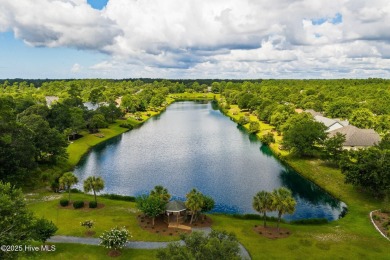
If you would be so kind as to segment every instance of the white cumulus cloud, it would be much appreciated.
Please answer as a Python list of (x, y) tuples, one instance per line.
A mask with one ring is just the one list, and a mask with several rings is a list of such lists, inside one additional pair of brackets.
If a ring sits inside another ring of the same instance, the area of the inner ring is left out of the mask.
[(127, 77), (147, 76), (152, 77), (225, 77), (240, 78), (281, 77), (288, 78), (311, 77), (349, 77), (370, 76), (389, 77), (390, 37), (390, 0), (366, 0), (321, 0), (317, 1), (309, 0), (212, 0), (109, 0), (107, 6), (101, 10), (96, 10), (89, 6), (86, 0), (0, 0), (0, 30), (13, 32), (15, 36), (31, 46), (56, 47), (67, 47), (98, 51), (109, 55), (107, 60), (90, 67), (90, 71), (116, 72), (112, 75)]

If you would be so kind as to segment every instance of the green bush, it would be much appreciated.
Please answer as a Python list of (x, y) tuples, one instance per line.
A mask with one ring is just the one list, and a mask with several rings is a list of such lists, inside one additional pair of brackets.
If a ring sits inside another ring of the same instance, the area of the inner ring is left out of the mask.
[(271, 143), (275, 143), (275, 141), (273, 133), (269, 132), (268, 133), (261, 136), (260, 139), (260, 140), (263, 144), (268, 145)]
[(100, 197), (107, 198), (107, 199), (116, 200), (125, 201), (134, 202), (136, 201), (135, 197), (131, 196), (127, 196), (115, 194), (103, 194), (101, 195), (100, 196)]
[(82, 191), (76, 188), (73, 188), (69, 191), (72, 193), (84, 193)]
[(61, 199), (60, 201), (60, 205), (63, 207), (65, 207), (69, 205), (69, 200), (67, 199)]
[(89, 208), (97, 208), (97, 202), (94, 201), (90, 201), (89, 204)]
[(74, 201), (73, 203), (73, 207), (76, 209), (83, 208), (84, 206), (84, 201)]
[(249, 124), (249, 118), (245, 116), (241, 116), (238, 120), (238, 124), (243, 125), (247, 124), (248, 122)]
[(130, 123), (123, 123), (119, 125), (120, 127), (130, 129), (130, 130), (134, 128), (133, 127)]
[(328, 222), (328, 220), (324, 218), (311, 218), (313, 219), (308, 219), (294, 220), (290, 222), (291, 224), (302, 225), (316, 225), (327, 224)]
[[(233, 217), (238, 219), (253, 220), (262, 220), (264, 219), (263, 216), (261, 216), (257, 214), (232, 214)], [(275, 217), (266, 216), (267, 221), (276, 221), (279, 220)], [(281, 222), (284, 223), (286, 222), (282, 219)]]

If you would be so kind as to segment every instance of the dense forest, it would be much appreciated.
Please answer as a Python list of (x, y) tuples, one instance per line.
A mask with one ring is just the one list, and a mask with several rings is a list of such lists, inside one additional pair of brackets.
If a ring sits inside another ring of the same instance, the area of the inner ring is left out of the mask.
[[(306, 113), (297, 114), (297, 109), (318, 111), (331, 118), (347, 119), (353, 125), (360, 128), (374, 128), (382, 137), (390, 132), (390, 80), (379, 79), (299, 80), (255, 80), (251, 81), (231, 80), (165, 80), (143, 79), (119, 80), (86, 79), (82, 80), (0, 80), (0, 180), (7, 181), (18, 184), (46, 167), (53, 167), (66, 161), (66, 149), (69, 140), (76, 138), (81, 130), (87, 130), (93, 134), (128, 113), (136, 114), (143, 111), (153, 110), (165, 105), (168, 95), (175, 93), (192, 92), (221, 94), (220, 106), (222, 110), (227, 110), (233, 105), (237, 105), (239, 109), (257, 116), (258, 120), (273, 125), (278, 135), (283, 135), (285, 147), (300, 156), (316, 156), (318, 146), (325, 147), (325, 160), (329, 160), (346, 172), (352, 174), (347, 176), (347, 181), (364, 187), (365, 182), (359, 177), (362, 173), (356, 164), (368, 165), (364, 160), (389, 157), (386, 144), (365, 151), (345, 153), (341, 151), (342, 135), (331, 139), (324, 134), (325, 129)], [(389, 175), (384, 169), (388, 167), (385, 161), (382, 167), (375, 172), (382, 177), (370, 186), (371, 190), (385, 191), (390, 186)], [(259, 126), (244, 116), (239, 123), (244, 124), (250, 123), (254, 133)], [(262, 140), (266, 143), (272, 141), (273, 136), (267, 136)], [(55, 97), (53, 102), (48, 106), (46, 97)], [(46, 176), (47, 180), (54, 178), (58, 180), (59, 176)], [(96, 108), (92, 109), (85, 104), (87, 102)], [(305, 136), (298, 141), (296, 136)]]

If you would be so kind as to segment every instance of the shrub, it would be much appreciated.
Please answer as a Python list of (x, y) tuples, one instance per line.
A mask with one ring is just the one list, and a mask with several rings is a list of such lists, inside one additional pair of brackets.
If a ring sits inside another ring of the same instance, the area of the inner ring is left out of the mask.
[(63, 207), (65, 207), (69, 205), (69, 200), (67, 199), (61, 199), (60, 201), (60, 205)]
[(130, 123), (123, 123), (119, 125), (120, 127), (130, 129), (130, 130), (134, 128), (133, 127)]
[(263, 144), (268, 145), (271, 143), (275, 143), (275, 141), (273, 133), (269, 132), (268, 133), (261, 136), (260, 139), (260, 140)]
[(74, 201), (73, 203), (73, 207), (76, 209), (83, 208), (84, 206), (84, 201)]
[(260, 131), (260, 123), (256, 121), (251, 121), (249, 127), (249, 132), (252, 133), (258, 133), (256, 132)]
[(135, 197), (131, 196), (127, 196), (115, 194), (103, 194), (99, 196), (102, 197), (113, 200), (117, 200), (124, 201), (134, 202), (136, 201)]
[(328, 220), (324, 218), (311, 218), (313, 219), (308, 219), (294, 220), (290, 222), (291, 224), (302, 225), (316, 225), (327, 224), (328, 222)]
[(97, 208), (97, 202), (94, 201), (90, 201), (89, 204), (89, 208)]
[(91, 229), (94, 225), (94, 221), (92, 220), (87, 220), (85, 221), (80, 223), (81, 225), (82, 226), (88, 229)]
[(124, 246), (127, 241), (128, 236), (129, 238), (129, 231), (124, 227), (120, 229), (117, 226), (109, 231), (106, 231), (99, 237), (101, 241), (100, 240), (100, 245), (104, 246), (105, 248), (112, 249), (116, 250), (124, 247)]
[(69, 191), (72, 193), (82, 193), (82, 191), (76, 188), (73, 188)]
[(249, 118), (245, 116), (240, 116), (240, 118), (238, 120), (238, 124), (243, 125), (247, 124), (248, 122), (249, 124)]

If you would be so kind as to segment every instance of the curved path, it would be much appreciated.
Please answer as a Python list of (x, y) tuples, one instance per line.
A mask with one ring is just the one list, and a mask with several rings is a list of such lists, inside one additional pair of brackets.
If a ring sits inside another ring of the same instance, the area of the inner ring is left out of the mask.
[[(90, 245), (99, 245), (101, 239), (95, 238), (88, 238), (68, 236), (54, 236), (47, 240), (47, 242), (58, 243), (70, 243)], [(158, 249), (167, 247), (170, 242), (157, 242), (135, 241), (130, 241), (126, 243), (125, 248), (140, 249)], [(248, 252), (242, 244), (239, 244), (240, 250), (240, 254), (243, 259), (251, 259), (251, 258)], [(211, 232), (211, 228), (193, 228), (193, 231), (199, 231), (203, 232), (207, 234)], [(180, 244), (184, 245), (184, 241), (179, 241)]]

